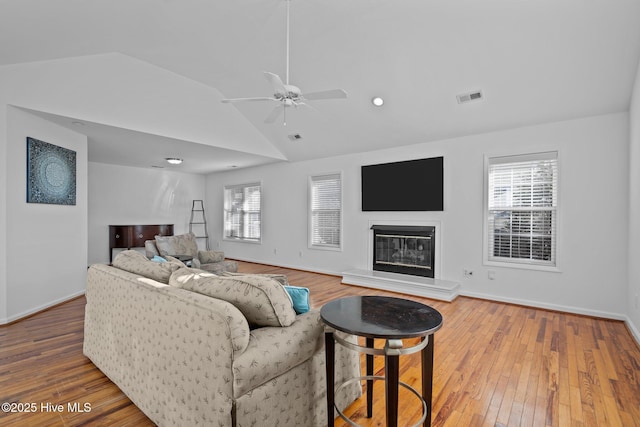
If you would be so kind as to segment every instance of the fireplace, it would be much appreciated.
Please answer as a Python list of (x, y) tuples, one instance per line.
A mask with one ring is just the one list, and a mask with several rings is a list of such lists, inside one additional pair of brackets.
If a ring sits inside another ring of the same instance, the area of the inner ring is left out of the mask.
[(431, 226), (376, 225), (372, 225), (373, 234), (373, 270), (427, 277), (433, 278), (435, 265), (435, 227)]

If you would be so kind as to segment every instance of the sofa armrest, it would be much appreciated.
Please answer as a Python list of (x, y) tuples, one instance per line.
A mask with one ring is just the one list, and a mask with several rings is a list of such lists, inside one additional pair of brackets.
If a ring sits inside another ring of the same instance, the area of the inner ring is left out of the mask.
[(201, 264), (215, 263), (223, 261), (225, 256), (223, 251), (206, 251), (198, 250), (198, 258)]
[(293, 368), (313, 356), (317, 349), (323, 345), (323, 334), (324, 328), (319, 315), (319, 309), (314, 309), (306, 313), (298, 316), (292, 325), (285, 327), (264, 327), (252, 330), (249, 344), (246, 350), (235, 359), (233, 364), (234, 378), (234, 396), (238, 397)]

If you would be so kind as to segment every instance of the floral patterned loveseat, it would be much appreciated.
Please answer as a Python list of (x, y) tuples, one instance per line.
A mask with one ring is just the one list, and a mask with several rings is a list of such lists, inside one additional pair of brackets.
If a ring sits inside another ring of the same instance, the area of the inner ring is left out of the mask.
[[(83, 353), (112, 381), (158, 426), (210, 426), (229, 427), (262, 426), (297, 427), (326, 425), (326, 398), (324, 336), (318, 309), (296, 316), (279, 282), (271, 277), (256, 275), (219, 276), (191, 268), (169, 257), (169, 263), (154, 263), (137, 251), (123, 251), (114, 259), (113, 266), (93, 265), (88, 269)], [(358, 354), (336, 345), (336, 382), (361, 375)], [(339, 408), (344, 408), (362, 393), (357, 381), (336, 396)]]
[(171, 236), (155, 236), (155, 240), (149, 240), (145, 241), (145, 251), (148, 258), (151, 258), (157, 255), (162, 257), (180, 255), (192, 257), (192, 266), (197, 268), (216, 273), (233, 272), (237, 272), (238, 265), (236, 261), (228, 260), (224, 260), (224, 252), (220, 251), (207, 251), (199, 250), (197, 244), (196, 237), (192, 232), (179, 235)]

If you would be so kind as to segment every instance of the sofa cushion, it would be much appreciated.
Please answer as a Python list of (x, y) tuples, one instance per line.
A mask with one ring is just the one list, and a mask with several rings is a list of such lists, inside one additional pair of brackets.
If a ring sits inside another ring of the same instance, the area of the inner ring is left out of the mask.
[(187, 233), (182, 235), (170, 236), (155, 236), (155, 240), (157, 248), (161, 256), (174, 255), (185, 255), (193, 257), (198, 257), (198, 249), (196, 239), (194, 233)]
[(237, 261), (225, 260), (224, 261), (213, 263), (208, 263), (206, 264), (202, 263), (199, 268), (221, 275), (230, 272), (237, 272), (238, 266)]
[[(274, 279), (284, 286), (288, 286), (289, 285), (287, 276), (282, 274), (258, 274), (261, 276), (268, 277)], [(221, 273), (220, 274), (220, 275), (227, 276), (239, 276), (246, 275), (246, 273), (238, 273), (234, 271), (226, 271)], [(231, 261), (234, 262), (236, 261)]]
[(208, 279), (208, 278), (217, 277), (217, 275), (206, 271), (195, 268), (185, 267), (178, 270), (172, 274), (169, 280), (168, 284), (171, 286), (188, 290), (191, 290), (187, 288), (194, 285), (187, 285), (187, 283), (192, 282), (197, 282)]
[(134, 250), (129, 250), (118, 253), (113, 261), (112, 265), (117, 268), (152, 279), (167, 285), (172, 273), (185, 266), (184, 264), (174, 258), (168, 258), (166, 262), (162, 263), (150, 261), (146, 256), (139, 252)]
[(230, 302), (240, 310), (252, 327), (275, 326), (290, 326), (295, 320), (296, 314), (293, 308), (291, 300), (283, 286), (275, 279), (260, 275), (239, 275), (229, 276), (205, 275), (203, 271), (194, 269), (184, 268), (175, 272), (171, 277), (169, 284)]
[(145, 254), (147, 258), (152, 258), (155, 256), (159, 256), (160, 254), (158, 251), (155, 241), (156, 240), (146, 240), (145, 243)]

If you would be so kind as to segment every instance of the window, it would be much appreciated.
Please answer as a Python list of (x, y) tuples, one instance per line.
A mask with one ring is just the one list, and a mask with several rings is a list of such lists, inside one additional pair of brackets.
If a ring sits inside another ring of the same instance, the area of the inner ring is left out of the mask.
[(487, 229), (486, 260), (490, 262), (505, 262), (537, 266), (556, 267), (557, 209), (557, 178), (558, 172), (556, 152), (489, 158), (487, 168), (487, 199), (486, 222)]
[(261, 185), (258, 183), (229, 186), (225, 186), (224, 191), (224, 238), (259, 242), (261, 238)]
[(341, 249), (341, 223), (342, 219), (341, 208), (342, 197), (341, 193), (341, 175), (339, 173), (310, 177), (310, 215), (309, 246), (314, 248), (337, 249)]

